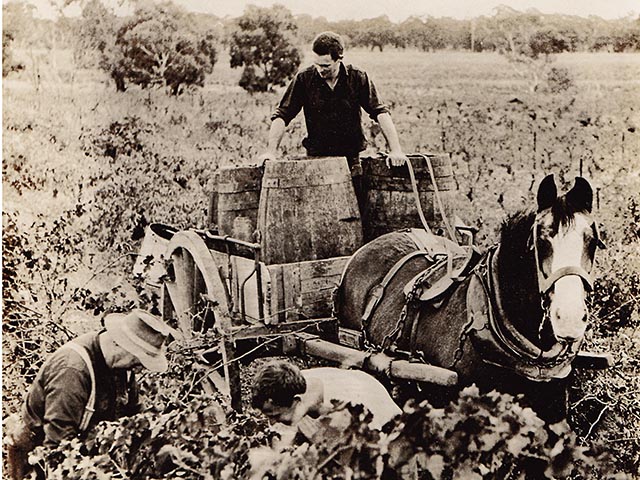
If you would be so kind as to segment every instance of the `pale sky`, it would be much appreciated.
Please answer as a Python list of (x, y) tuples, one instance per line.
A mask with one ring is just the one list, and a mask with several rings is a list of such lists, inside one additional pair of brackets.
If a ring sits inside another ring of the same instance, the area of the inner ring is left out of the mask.
[[(493, 14), (493, 8), (502, 3), (522, 12), (533, 7), (543, 13), (556, 13), (585, 16), (594, 15), (609, 19), (625, 17), (630, 14), (638, 15), (640, 11), (640, 0), (421, 0), (262, 0), (174, 0), (175, 3), (182, 5), (189, 10), (233, 17), (241, 15), (246, 5), (269, 6), (278, 3), (285, 6), (295, 14), (309, 14), (315, 17), (324, 16), (330, 21), (346, 19), (360, 19), (386, 15), (393, 21), (401, 21), (412, 15), (430, 15), (436, 17), (448, 16), (461, 19)], [(55, 15), (50, 0), (27, 0), (37, 7), (36, 15), (50, 18)], [(71, 7), (66, 11), (66, 15), (73, 15), (79, 9)], [(118, 0), (105, 0), (106, 3), (116, 4)]]

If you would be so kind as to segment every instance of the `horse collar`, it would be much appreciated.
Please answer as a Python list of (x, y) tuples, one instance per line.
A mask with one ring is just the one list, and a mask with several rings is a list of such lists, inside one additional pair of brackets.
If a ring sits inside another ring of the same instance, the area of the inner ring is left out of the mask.
[[(499, 245), (493, 245), (474, 271), (474, 276), (467, 295), (470, 335), (473, 345), (485, 362), (515, 371), (526, 378), (536, 381), (546, 381), (556, 378), (565, 378), (570, 371), (570, 364), (573, 357), (570, 347), (564, 347), (557, 343), (550, 351), (544, 352), (518, 331), (508, 318), (502, 306), (497, 275), (497, 260), (499, 252)], [(474, 295), (478, 290), (483, 298), (479, 301)]]

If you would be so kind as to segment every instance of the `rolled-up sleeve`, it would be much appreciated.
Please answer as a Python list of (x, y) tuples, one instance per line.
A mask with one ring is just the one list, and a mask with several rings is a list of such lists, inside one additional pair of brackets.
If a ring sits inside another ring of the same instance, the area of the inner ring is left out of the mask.
[(378, 95), (375, 85), (369, 78), (366, 72), (362, 71), (359, 71), (359, 99), (361, 107), (369, 114), (370, 118), (377, 122), (377, 116), (383, 113), (390, 113), (388, 106), (382, 101)]
[(304, 89), (302, 81), (299, 74), (294, 77), (294, 78), (289, 85), (282, 98), (276, 110), (271, 117), (272, 121), (278, 118), (282, 118), (287, 126), (301, 110), (303, 105)]

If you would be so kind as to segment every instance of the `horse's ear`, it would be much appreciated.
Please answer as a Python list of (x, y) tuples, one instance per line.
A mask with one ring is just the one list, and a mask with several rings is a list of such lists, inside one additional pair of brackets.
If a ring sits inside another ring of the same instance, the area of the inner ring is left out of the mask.
[(539, 212), (548, 208), (552, 206), (557, 197), (557, 189), (555, 184), (554, 175), (550, 174), (543, 179), (538, 189), (537, 196), (538, 210)]
[(581, 177), (576, 177), (573, 188), (566, 194), (567, 202), (571, 204), (577, 210), (584, 210), (588, 212), (592, 212), (593, 192), (590, 183), (585, 179)]

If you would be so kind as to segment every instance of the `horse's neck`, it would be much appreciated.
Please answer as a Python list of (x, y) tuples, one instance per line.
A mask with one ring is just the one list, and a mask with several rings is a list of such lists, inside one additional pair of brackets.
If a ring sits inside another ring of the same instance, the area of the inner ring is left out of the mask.
[(495, 287), (502, 313), (513, 326), (531, 341), (535, 342), (538, 336), (538, 331), (542, 316), (542, 310), (538, 291), (535, 265), (526, 251), (516, 254), (505, 245), (501, 245), (494, 259), (492, 270), (496, 283)]

